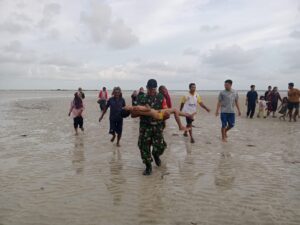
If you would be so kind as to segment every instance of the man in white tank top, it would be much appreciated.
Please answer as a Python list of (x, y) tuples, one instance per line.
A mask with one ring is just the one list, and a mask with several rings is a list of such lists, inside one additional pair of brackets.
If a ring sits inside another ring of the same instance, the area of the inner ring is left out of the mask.
[[(198, 93), (196, 93), (196, 87), (195, 83), (190, 83), (189, 86), (189, 93), (185, 96), (182, 97), (181, 102), (180, 110), (186, 113), (193, 114), (195, 115), (197, 112), (197, 106), (198, 104), (208, 112), (210, 112), (210, 109), (206, 107), (202, 101), (202, 100)], [(191, 129), (189, 131), (190, 136), (191, 140), (191, 143), (194, 143), (195, 141), (192, 135), (192, 122), (195, 121), (193, 120), (195, 119), (186, 117), (187, 128), (188, 127), (190, 127)], [(184, 132), (184, 136), (187, 136), (187, 132)]]

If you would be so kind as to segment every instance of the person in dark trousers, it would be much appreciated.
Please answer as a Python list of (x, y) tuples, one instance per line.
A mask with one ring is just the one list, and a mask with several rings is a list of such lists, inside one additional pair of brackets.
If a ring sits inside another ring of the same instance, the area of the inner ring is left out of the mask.
[(122, 93), (120, 87), (115, 87), (112, 93), (112, 97), (110, 98), (109, 99), (103, 112), (99, 119), (99, 122), (101, 122), (108, 108), (110, 107), (110, 119), (109, 117), (110, 123), (110, 127), (109, 132), (112, 136), (111, 142), (114, 142), (117, 133), (117, 147), (120, 147), (120, 140), (122, 135), (123, 123), (122, 108), (126, 106), (126, 104), (124, 98), (122, 97)]
[(251, 85), (250, 87), (251, 89), (252, 90), (248, 91), (246, 98), (247, 114), (247, 119), (250, 115), (251, 120), (252, 119), (255, 112), (256, 105), (258, 102), (258, 94), (255, 90), (255, 85)]

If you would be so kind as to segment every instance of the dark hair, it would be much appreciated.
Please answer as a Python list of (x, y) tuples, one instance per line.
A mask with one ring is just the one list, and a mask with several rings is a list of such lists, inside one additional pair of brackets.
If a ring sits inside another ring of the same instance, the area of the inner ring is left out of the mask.
[(121, 112), (121, 117), (123, 118), (127, 118), (131, 113), (131, 112), (124, 109), (122, 109)]
[(251, 85), (250, 88), (256, 87), (255, 86), (255, 85)]
[(119, 91), (120, 93), (120, 97), (122, 97), (122, 92), (120, 87), (114, 87), (113, 91), (112, 92), (113, 97), (115, 93), (115, 91)]
[(269, 84), (268, 88), (272, 88), (271, 84), (270, 86)]
[(103, 87), (102, 90), (106, 90), (106, 87)]
[(290, 82), (288, 85), (292, 87), (294, 87), (294, 83)]
[(225, 84), (226, 83), (232, 84), (233, 83), (232, 80), (228, 79), (229, 80), (225, 80)]
[(194, 83), (190, 83), (189, 85), (189, 89), (191, 89), (191, 87), (197, 85)]
[(264, 100), (266, 98), (264, 96), (260, 96), (260, 100)]
[(74, 95), (74, 99), (73, 102), (76, 109), (79, 109), (83, 107), (83, 103), (81, 97), (80, 97), (78, 92), (77, 91)]

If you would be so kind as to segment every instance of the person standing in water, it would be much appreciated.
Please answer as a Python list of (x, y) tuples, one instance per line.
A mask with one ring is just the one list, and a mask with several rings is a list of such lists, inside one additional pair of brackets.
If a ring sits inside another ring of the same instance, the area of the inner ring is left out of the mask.
[(120, 147), (120, 142), (122, 134), (123, 124), (122, 108), (126, 106), (125, 100), (122, 96), (121, 88), (119, 87), (115, 87), (112, 93), (112, 97), (108, 100), (105, 108), (102, 113), (102, 114), (99, 119), (99, 122), (101, 122), (108, 108), (110, 108), (110, 115), (109, 119), (110, 121), (110, 125), (109, 134), (111, 134), (112, 135), (111, 142), (114, 142), (117, 133), (117, 147)]
[(223, 142), (227, 142), (227, 132), (235, 126), (235, 115), (234, 106), (236, 106), (238, 113), (240, 117), (241, 113), (238, 101), (238, 93), (234, 90), (232, 88), (232, 80), (226, 80), (224, 85), (225, 89), (225, 90), (221, 91), (219, 94), (216, 112), (216, 116), (220, 115), (219, 114), (220, 109), (221, 107), (221, 114), (220, 118), (222, 123), (221, 133)]
[[(197, 106), (198, 104), (208, 112), (210, 112), (210, 110), (203, 102), (199, 94), (197, 93), (196, 92), (196, 87), (195, 83), (190, 83), (189, 86), (189, 92), (187, 95), (183, 96), (181, 100), (180, 111), (193, 115), (195, 115), (197, 112)], [(194, 118), (192, 117), (186, 117), (186, 127), (189, 128), (190, 139), (191, 143), (195, 143), (195, 141), (192, 134), (192, 124), (194, 120)], [(184, 135), (185, 136), (187, 136), (187, 132), (185, 130)]]
[(99, 92), (98, 99), (98, 103), (101, 111), (102, 113), (105, 108), (107, 103), (108, 97), (108, 93), (106, 89), (106, 87), (103, 87), (101, 91)]
[(251, 85), (250, 87), (251, 89), (252, 90), (248, 91), (246, 98), (247, 114), (247, 119), (250, 115), (251, 120), (252, 119), (255, 113), (256, 104), (258, 103), (258, 94), (255, 90), (255, 85)]
[(75, 135), (78, 135), (78, 126), (82, 131), (82, 132), (84, 131), (83, 124), (83, 119), (82, 114), (84, 110), (84, 107), (83, 102), (78, 92), (77, 91), (74, 95), (74, 98), (71, 104), (68, 115), (69, 117), (72, 113), (73, 121), (73, 122), (75, 133)]

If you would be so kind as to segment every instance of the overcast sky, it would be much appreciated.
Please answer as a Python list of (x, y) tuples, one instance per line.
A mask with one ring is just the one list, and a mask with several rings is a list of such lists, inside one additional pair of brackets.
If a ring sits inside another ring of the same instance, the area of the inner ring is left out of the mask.
[(80, 1), (68, 0), (55, 1), (31, 0), (0, 0), (0, 89), (52, 89), (61, 88), (74, 89), (81, 85), (84, 89), (98, 89), (104, 85), (110, 88), (117, 85), (125, 89), (134, 89), (145, 85), (148, 78), (156, 78), (160, 84), (164, 84), (170, 89), (186, 89), (189, 82), (196, 82), (198, 89), (219, 89), (223, 87), (223, 81), (227, 78), (232, 78), (236, 89), (248, 89), (250, 84), (256, 84), (258, 89), (263, 89), (270, 84), (286, 90), (288, 82), (292, 81), (300, 88), (300, 1), (296, 0), (129, 0), (111, 0), (103, 1), (84, 0)]

